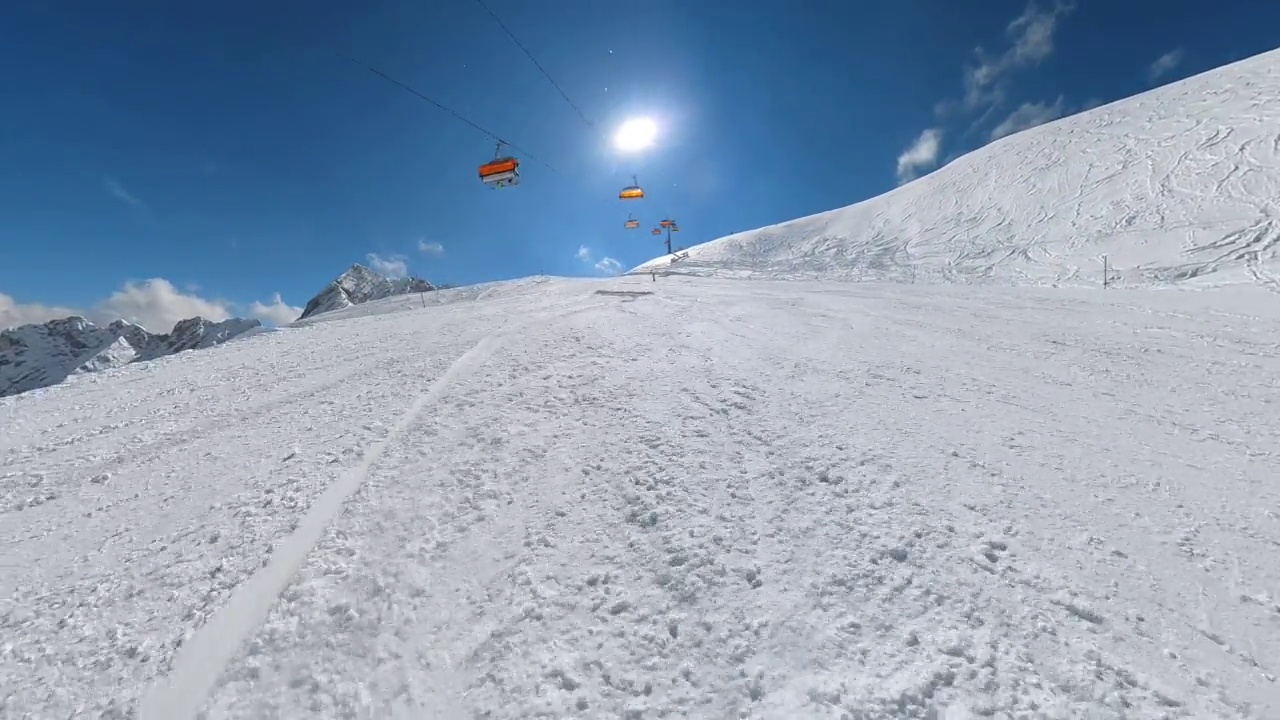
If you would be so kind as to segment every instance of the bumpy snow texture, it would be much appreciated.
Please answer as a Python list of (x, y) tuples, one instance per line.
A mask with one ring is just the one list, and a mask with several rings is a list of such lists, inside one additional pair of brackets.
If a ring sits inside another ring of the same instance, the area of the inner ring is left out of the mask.
[[(1280, 424), (1280, 302), (1275, 301), (1273, 202), (1280, 190), (1280, 52), (999, 141), (881, 199), (694, 248), (683, 275), (585, 280), (533, 278), (405, 297), (350, 283), (305, 322), (208, 350), (117, 369), (0, 401), (0, 594), (0, 717), (233, 718), (710, 718), (1275, 720), (1280, 710), (1280, 486), (1276, 485)], [(1122, 286), (1225, 287), (1193, 292), (990, 286), (1099, 281), (1098, 251), (1110, 253)], [(101, 365), (133, 351), (106, 343)], [(900, 283), (830, 282), (874, 275)]]

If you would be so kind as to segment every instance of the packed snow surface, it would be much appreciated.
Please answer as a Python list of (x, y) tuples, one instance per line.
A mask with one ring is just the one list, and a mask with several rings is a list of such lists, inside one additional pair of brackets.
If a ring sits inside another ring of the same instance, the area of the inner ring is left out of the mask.
[[(1102, 285), (1105, 254), (1111, 283), (1122, 286), (1257, 284), (1280, 292), (1280, 57), (1280, 51), (1273, 51), (995, 141), (916, 181), (855, 205), (696, 245), (671, 271), (715, 276), (1015, 284)], [(637, 267), (642, 272), (670, 266), (669, 255)]]
[(733, 717), (772, 718), (1280, 718), (1280, 486), (1276, 485), (1280, 424), (1280, 310), (1263, 289), (1151, 293), (633, 277), (603, 282), (545, 280), (422, 308), (416, 296), (369, 302), (364, 312), (100, 374), (35, 393), (0, 399), (0, 592), (0, 716), (187, 718)]

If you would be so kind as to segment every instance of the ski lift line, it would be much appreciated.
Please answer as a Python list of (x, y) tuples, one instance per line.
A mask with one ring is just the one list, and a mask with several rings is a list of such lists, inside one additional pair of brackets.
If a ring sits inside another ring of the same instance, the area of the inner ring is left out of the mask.
[(528, 58), (547, 80), (559, 93), (562, 97), (574, 110), (583, 122), (590, 127), (594, 128), (596, 124), (589, 120), (580, 108), (570, 99), (568, 95), (531, 53), (484, 0), (475, 0), (477, 4), (487, 12), (495, 22), (509, 37), (513, 42)]
[(547, 162), (539, 159), (527, 151), (514, 144), (503, 139), (494, 133), (482, 127), (459, 113), (378, 69), (351, 56), (335, 51), (338, 56), (382, 78), (447, 113), (476, 130), (488, 136), (501, 145), (506, 145), (530, 160), (544, 166), (555, 174), (563, 176), (561, 172)]
[[(505, 145), (563, 178), (576, 180), (579, 178), (567, 174), (516, 145), (507, 141), (454, 110), (373, 66), (335, 49), (334, 53), (341, 58), (378, 76), (436, 107), (497, 142), (499, 150)], [(519, 183), (516, 167), (501, 168), (495, 166), (508, 158), (495, 157), (495, 160), (481, 166), (481, 179), (496, 186)], [(619, 199), (628, 200), (644, 199), (644, 191), (633, 176), (633, 185), (625, 188), (619, 194)], [(510, 159), (517, 167), (519, 161)]]
[[(565, 91), (489, 5), (485, 0), (474, 0), (482, 8), (507, 35), (514, 44), (520, 49), (565, 101), (576, 112), (580, 118), (591, 130), (599, 132), (599, 128), (585, 114), (577, 104), (572, 101)], [(645, 198), (645, 193), (633, 176), (633, 185), (625, 188), (619, 193), (618, 199), (628, 201), (638, 200)], [(635, 229), (629, 220), (626, 226), (629, 229)], [(603, 139), (603, 132), (598, 135)]]

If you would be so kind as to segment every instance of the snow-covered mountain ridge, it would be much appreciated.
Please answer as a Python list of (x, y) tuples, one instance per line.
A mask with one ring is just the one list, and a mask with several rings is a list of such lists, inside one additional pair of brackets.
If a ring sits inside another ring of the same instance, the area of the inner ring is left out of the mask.
[[(25, 325), (0, 332), (0, 398), (59, 383), (72, 375), (115, 368), (134, 362), (150, 360), (188, 350), (211, 347), (261, 327), (259, 320), (234, 318), (217, 323), (198, 317), (180, 321), (168, 334), (156, 334), (128, 321), (116, 320), (103, 328), (78, 315), (42, 323)], [(436, 290), (433, 284), (418, 278), (389, 278), (356, 263), (309, 301), (299, 320), (401, 295)]]
[(689, 257), (673, 265), (666, 255), (635, 268), (640, 272), (670, 266), (671, 271), (718, 276), (975, 283), (1100, 285), (1105, 254), (1112, 284), (1131, 287), (1158, 286), (1195, 280), (1197, 284), (1255, 283), (1280, 289), (1280, 100), (1280, 51), (1272, 51), (992, 142), (915, 181), (858, 204), (718, 239), (689, 249)]
[(359, 264), (354, 264), (307, 303), (299, 320), (320, 314), (348, 308), (360, 304), (399, 295), (432, 291), (437, 288), (429, 282), (419, 278), (389, 278)]
[(35, 324), (28, 324), (0, 332), (0, 397), (21, 393), (63, 382), (69, 375), (105, 370), (135, 362), (151, 360), (188, 350), (205, 348), (220, 344), (261, 326), (258, 320), (234, 318), (215, 323), (200, 317), (180, 321), (167, 334), (155, 334), (138, 325), (122, 320), (115, 321), (104, 327), (96, 325), (83, 317), (73, 316)]

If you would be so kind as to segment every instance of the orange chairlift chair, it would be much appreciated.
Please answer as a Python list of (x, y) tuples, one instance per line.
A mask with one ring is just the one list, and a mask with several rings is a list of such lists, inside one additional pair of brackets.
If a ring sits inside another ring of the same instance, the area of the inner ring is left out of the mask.
[(504, 143), (499, 142), (495, 151), (495, 159), (480, 166), (478, 173), (481, 180), (485, 185), (493, 189), (501, 188), (507, 185), (519, 185), (519, 160), (511, 156), (501, 156), (501, 151)]
[(634, 175), (633, 178), (633, 185), (623, 188), (619, 193), (619, 199), (624, 200), (634, 200), (644, 198), (644, 191), (639, 185)]

